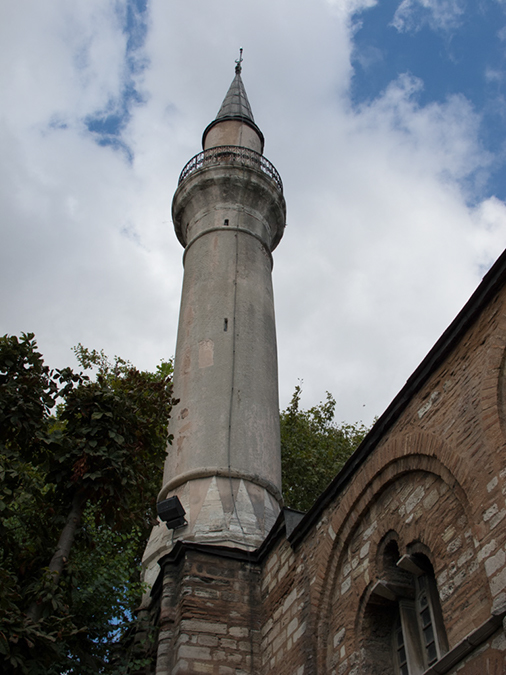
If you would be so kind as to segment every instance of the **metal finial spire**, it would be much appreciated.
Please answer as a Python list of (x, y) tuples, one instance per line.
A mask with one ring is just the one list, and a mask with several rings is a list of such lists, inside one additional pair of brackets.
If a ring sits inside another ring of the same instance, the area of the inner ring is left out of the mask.
[(242, 68), (241, 64), (243, 60), (242, 56), (243, 50), (243, 48), (240, 48), (240, 55), (239, 59), (235, 61), (236, 65), (235, 70), (236, 74), (240, 74), (242, 70)]

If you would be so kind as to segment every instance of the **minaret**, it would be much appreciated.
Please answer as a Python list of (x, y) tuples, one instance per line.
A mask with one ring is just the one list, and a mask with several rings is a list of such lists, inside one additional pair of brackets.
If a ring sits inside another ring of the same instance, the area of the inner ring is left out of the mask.
[(155, 528), (143, 561), (148, 568), (178, 540), (225, 545), (250, 550), (259, 547), (274, 523), (282, 506), (276, 333), (271, 273), (273, 251), (284, 233), (286, 210), (281, 180), (274, 166), (263, 156), (264, 137), (254, 120), (241, 77), (242, 55), (237, 64), (233, 81), (215, 120), (206, 127), (202, 138), (203, 150), (184, 166), (173, 200), (172, 213), (176, 235), (184, 248), (184, 274), (174, 372), (174, 395), (181, 401), (173, 410), (169, 430), (173, 437), (166, 460), (160, 500), (177, 494), (186, 512), (187, 526), (169, 533), (163, 524)]

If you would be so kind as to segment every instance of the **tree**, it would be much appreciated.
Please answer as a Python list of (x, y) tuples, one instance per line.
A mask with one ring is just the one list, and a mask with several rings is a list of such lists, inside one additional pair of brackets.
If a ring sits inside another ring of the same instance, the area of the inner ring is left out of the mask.
[[(33, 334), (0, 337), (0, 671), (5, 674), (51, 675), (101, 673), (112, 675), (135, 672), (144, 658), (135, 654), (136, 641), (125, 639), (135, 624), (134, 611), (142, 590), (139, 580), (140, 561), (154, 518), (156, 497), (167, 444), (167, 422), (173, 401), (170, 363), (162, 363), (155, 373), (141, 372), (118, 357), (111, 363), (103, 353), (78, 346), (75, 350), (80, 366), (88, 375), (67, 369), (50, 371), (38, 350)], [(362, 425), (334, 425), (335, 401), (328, 393), (326, 401), (306, 411), (300, 409), (301, 388), (297, 387), (289, 407), (281, 413), (283, 485), (287, 505), (306, 511), (336, 473), (367, 431)]]
[(115, 644), (127, 627), (140, 592), (138, 565), (153, 518), (160, 473), (166, 452), (167, 422), (173, 401), (170, 364), (162, 364), (155, 373), (141, 372), (117, 357), (111, 364), (102, 352), (90, 351), (79, 345), (75, 352), (83, 369), (95, 368), (95, 378), (67, 370), (49, 371), (37, 350), (33, 334), (0, 337), (0, 508), (2, 512), (0, 562), (0, 653), (4, 660), (3, 672), (48, 673), (127, 672), (126, 666), (113, 658)]
[(301, 386), (297, 385), (289, 406), (280, 415), (283, 494), (286, 506), (306, 512), (335, 476), (365, 436), (368, 430), (362, 423), (337, 425), (334, 420), (335, 416), (336, 401), (328, 391), (326, 401), (306, 410), (300, 409)]

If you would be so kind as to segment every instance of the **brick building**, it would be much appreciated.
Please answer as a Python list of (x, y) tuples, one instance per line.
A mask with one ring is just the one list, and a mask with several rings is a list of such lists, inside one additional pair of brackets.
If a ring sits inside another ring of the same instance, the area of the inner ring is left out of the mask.
[[(151, 594), (144, 599), (143, 610), (159, 628), (151, 672), (160, 675), (207, 673), (211, 675), (408, 675), (427, 674), (498, 675), (506, 672), (506, 638), (503, 625), (506, 609), (506, 252), (494, 265), (459, 315), (445, 332), (339, 474), (306, 515), (283, 508), (278, 494), (277, 459), (261, 469), (266, 458), (253, 456), (251, 467), (229, 449), (232, 413), (220, 417), (228, 435), (228, 464), (214, 466), (210, 457), (200, 458), (201, 468), (185, 465), (165, 475), (161, 498), (177, 496), (187, 512), (188, 526), (170, 532), (162, 523), (155, 529), (145, 556), (146, 579), (152, 583)], [(279, 178), (271, 164), (261, 165), (263, 138), (253, 121), (240, 77), (240, 61), (235, 78), (213, 128), (220, 141), (206, 148), (190, 173), (183, 177), (174, 201), (201, 199), (199, 206), (185, 207), (187, 235), (179, 235), (187, 257), (191, 230), (209, 212), (214, 220), (195, 235), (213, 251), (221, 249), (220, 237), (234, 244), (224, 252), (241, 263), (238, 230), (262, 255), (246, 250), (244, 259), (261, 266), (281, 238), (284, 212)], [(194, 334), (181, 313), (183, 329), (180, 383), (198, 366), (207, 378), (220, 367), (220, 341), (231, 338), (228, 329), (242, 336), (240, 305), (236, 316), (214, 308), (222, 334), (211, 337), (208, 317)], [(174, 444), (182, 454), (190, 429), (192, 399), (183, 400), (186, 389), (180, 384)], [(268, 306), (270, 295), (265, 276), (260, 297), (251, 297), (244, 305), (244, 313), (252, 322), (250, 302)], [(233, 234), (229, 229), (241, 207), (252, 217)], [(228, 278), (235, 295), (242, 293), (236, 269)], [(232, 377), (231, 396), (225, 403), (230, 412), (238, 393)], [(272, 355), (261, 346), (272, 374)], [(254, 198), (266, 201), (259, 216)], [(198, 314), (199, 295), (193, 299), (192, 312)], [(260, 220), (270, 236), (254, 229)], [(241, 352), (239, 336), (230, 354)], [(243, 280), (258, 275), (240, 270)], [(237, 149), (246, 147), (242, 160), (237, 159)], [(272, 436), (260, 417), (256, 422)], [(261, 339), (275, 340), (271, 331)], [(230, 133), (241, 132), (232, 143)]]

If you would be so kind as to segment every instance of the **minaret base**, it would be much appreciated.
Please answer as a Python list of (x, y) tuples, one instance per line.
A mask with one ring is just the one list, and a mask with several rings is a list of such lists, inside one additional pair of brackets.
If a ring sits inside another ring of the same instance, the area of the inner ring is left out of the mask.
[(154, 584), (159, 572), (158, 559), (170, 552), (177, 541), (197, 542), (232, 547), (250, 551), (258, 548), (271, 530), (280, 512), (281, 497), (273, 486), (266, 487), (241, 476), (223, 475), (230, 472), (215, 470), (208, 476), (205, 470), (198, 473), (205, 474), (187, 481), (170, 490), (165, 486), (161, 493), (160, 500), (173, 495), (177, 495), (186, 512), (187, 526), (174, 530), (168, 530), (164, 523), (159, 523), (153, 529), (143, 557), (143, 581), (150, 585)]
[(189, 543), (185, 543), (160, 560), (161, 571), (152, 596), (150, 606), (140, 613), (147, 626), (156, 618), (157, 629), (150, 666), (141, 672), (151, 675), (197, 675), (202, 673), (232, 675), (239, 673), (246, 675), (258, 675), (262, 670), (261, 637), (261, 589), (260, 578), (261, 564), (246, 551)]

